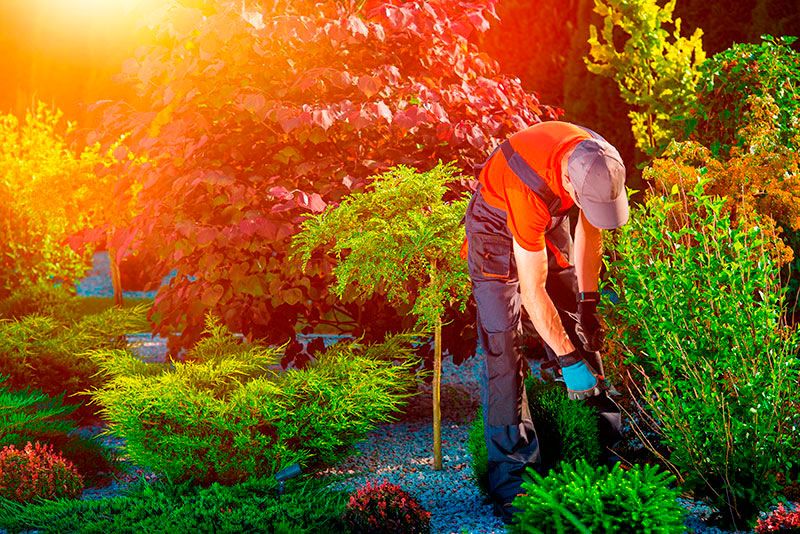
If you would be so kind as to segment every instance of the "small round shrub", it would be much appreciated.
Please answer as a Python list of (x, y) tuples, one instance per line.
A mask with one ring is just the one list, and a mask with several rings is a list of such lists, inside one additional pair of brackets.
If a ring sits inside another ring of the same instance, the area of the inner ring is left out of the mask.
[(358, 534), (378, 534), (386, 532), (412, 534), (430, 532), (430, 512), (423, 509), (413, 497), (396, 485), (385, 482), (378, 485), (368, 483), (350, 496), (343, 518), (345, 525), (349, 531)]
[(82, 478), (71, 463), (58, 453), (54, 452), (51, 446), (28, 442), (21, 451), (10, 444), (0, 452), (0, 497), (19, 502), (28, 502), (38, 498), (45, 499), (75, 498), (82, 492), (84, 484)]
[(525, 493), (518, 496), (513, 505), (520, 509), (509, 528), (512, 533), (634, 532), (645, 533), (681, 533), (685, 531), (683, 523), (685, 512), (677, 501), (678, 493), (674, 476), (666, 472), (659, 472), (657, 467), (636, 465), (629, 470), (624, 470), (618, 463), (610, 472), (606, 466), (593, 467), (581, 459), (574, 466), (565, 462), (561, 464), (561, 468), (544, 477), (529, 468), (525, 474), (522, 488)]
[(592, 465), (597, 465), (602, 451), (597, 411), (585, 401), (570, 400), (562, 383), (544, 382), (530, 375), (525, 382), (529, 407), (539, 437), (547, 436), (548, 440), (539, 444), (542, 456), (542, 462), (545, 468), (550, 469), (555, 467), (562, 461), (574, 463), (582, 458)]
[(796, 509), (792, 511), (787, 511), (783, 503), (780, 503), (777, 508), (766, 517), (758, 520), (755, 531), (758, 534), (777, 532), (785, 534), (800, 534), (800, 509)]

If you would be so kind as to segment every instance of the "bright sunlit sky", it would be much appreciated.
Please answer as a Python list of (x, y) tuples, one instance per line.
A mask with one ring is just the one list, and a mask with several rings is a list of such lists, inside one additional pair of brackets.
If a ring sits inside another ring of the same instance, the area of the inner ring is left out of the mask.
[(86, 103), (109, 96), (115, 96), (118, 89), (109, 82), (112, 75), (118, 71), (122, 60), (130, 56), (137, 45), (139, 22), (154, 8), (167, 2), (159, 0), (0, 0), (0, 108), (0, 112), (23, 111), (34, 95), (47, 101), (52, 101), (74, 117)]

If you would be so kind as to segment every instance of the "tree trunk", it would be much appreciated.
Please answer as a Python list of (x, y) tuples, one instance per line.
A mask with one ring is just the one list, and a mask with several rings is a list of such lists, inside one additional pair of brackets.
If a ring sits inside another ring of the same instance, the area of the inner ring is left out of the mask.
[(442, 470), (441, 431), (441, 379), (442, 357), (442, 323), (441, 318), (438, 318), (435, 328), (434, 339), (435, 346), (434, 353), (433, 398), (433, 427), (434, 449), (434, 470)]
[(123, 305), (123, 298), (120, 269), (116, 259), (117, 253), (116, 249), (112, 247), (109, 247), (108, 251), (110, 272), (113, 290), (114, 300), (115, 306), (122, 307)]

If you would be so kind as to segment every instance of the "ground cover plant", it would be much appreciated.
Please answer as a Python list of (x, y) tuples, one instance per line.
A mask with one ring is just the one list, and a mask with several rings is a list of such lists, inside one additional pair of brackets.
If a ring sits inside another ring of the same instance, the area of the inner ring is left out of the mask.
[(71, 291), (64, 286), (55, 286), (50, 283), (41, 281), (34, 284), (26, 284), (14, 289), (8, 296), (0, 301), (0, 319), (20, 319), (28, 315), (36, 314), (49, 316), (63, 323), (76, 319), (78, 315), (78, 300)]
[[(329, 263), (304, 273), (286, 267), (290, 239), (305, 217), (363, 187), (370, 177), (400, 163), (427, 171), (439, 160), (454, 160), (467, 172), (509, 133), (557, 113), (523, 90), (518, 80), (501, 74), (495, 61), (479, 51), (470, 37), (487, 29), (493, 16), (494, 1), (414, 2), (295, 2), (249, 3), (244, 11), (240, 0), (215, 0), (201, 3), (187, 2), (155, 12), (151, 21), (159, 44), (141, 47), (138, 55), (126, 62), (121, 78), (137, 91), (143, 105), (137, 109), (122, 101), (106, 107), (98, 137), (117, 139), (120, 131), (131, 132), (128, 147), (149, 160), (138, 172), (141, 179), (141, 213), (136, 220), (135, 232), (162, 261), (177, 269), (177, 277), (159, 292), (151, 317), (161, 335), (173, 337), (172, 347), (190, 346), (202, 331), (205, 312), (212, 311), (234, 331), (279, 343), (332, 321), (351, 328), (356, 337), (380, 340), (404, 319), (380, 298), (368, 305), (341, 305), (330, 292)], [(469, 351), (454, 334), (449, 348), (465, 356)], [(290, 358), (300, 347), (294, 342), (286, 351)]]
[(559, 469), (544, 477), (532, 469), (527, 469), (522, 488), (524, 493), (515, 499), (514, 505), (520, 509), (509, 528), (511, 533), (577, 533), (588, 534), (596, 532), (685, 533), (683, 521), (685, 512), (676, 501), (679, 493), (674, 477), (654, 466), (634, 466), (627, 471), (618, 464), (610, 470), (606, 466), (594, 467), (580, 459), (576, 464), (563, 463)]
[(783, 503), (780, 503), (776, 509), (772, 511), (764, 518), (760, 518), (757, 523), (755, 530), (757, 534), (762, 534), (771, 532), (775, 532), (791, 534), (797, 534), (800, 530), (800, 510), (787, 510)]
[(442, 330), (447, 308), (456, 307), (463, 312), (470, 294), (470, 284), (465, 262), (458, 256), (465, 234), (461, 223), (468, 201), (466, 194), (452, 201), (445, 201), (450, 185), (463, 179), (452, 164), (440, 164), (427, 172), (420, 173), (410, 168), (400, 166), (374, 178), (365, 192), (348, 195), (340, 204), (304, 221), (301, 232), (294, 237), (295, 255), (306, 270), (315, 251), (322, 249), (336, 260), (332, 272), (335, 279), (334, 292), (339, 299), (366, 301), (376, 293), (384, 296), (389, 302), (410, 306), (409, 314), (418, 318), (416, 327), (434, 333), (433, 385), (434, 467), (442, 469), (440, 396), (441, 390)]
[[(13, 444), (19, 447), (30, 441), (34, 441), (38, 438), (45, 438), (65, 435), (75, 429), (75, 423), (68, 419), (68, 415), (75, 411), (75, 406), (63, 406), (63, 397), (50, 397), (38, 391), (22, 390), (11, 391), (3, 385), (0, 389), (0, 447)], [(0, 386), (6, 380), (0, 376)]]
[(775, 476), (796, 464), (800, 363), (796, 356), (797, 332), (782, 325), (784, 294), (779, 281), (779, 255), (769, 221), (754, 214), (739, 213), (739, 220), (733, 220), (725, 199), (705, 194), (706, 174), (700, 168), (684, 180), (685, 189), (676, 185), (670, 193), (653, 194), (632, 214), (631, 222), (616, 234), (611, 249), (616, 257), (611, 266), (611, 281), (619, 296), (619, 303), (607, 309), (614, 337), (625, 349), (638, 397), (671, 454), (662, 458), (687, 489), (717, 506), (727, 524), (744, 525), (775, 499), (778, 488)]
[(8, 501), (0, 501), (0, 527), (12, 533), (33, 530), (45, 533), (79, 532), (83, 534), (102, 534), (110, 532), (217, 532), (221, 533), (268, 532), (279, 534), (294, 534), (339, 533), (343, 531), (342, 517), (347, 499), (345, 492), (331, 488), (328, 480), (305, 479), (288, 481), (284, 495), (277, 496), (277, 484), (272, 478), (254, 478), (240, 484), (229, 486), (214, 484), (206, 488), (158, 483), (137, 488), (128, 495), (95, 500), (62, 500), (24, 506)]
[(135, 463), (178, 481), (192, 480), (199, 484), (240, 482), (252, 476), (268, 476), (296, 462), (308, 468), (336, 462), (377, 423), (390, 420), (416, 385), (413, 336), (396, 336), (379, 345), (365, 346), (355, 342), (340, 342), (319, 355), (305, 369), (280, 370), (281, 349), (246, 343), (209, 317), (205, 338), (188, 352), (185, 361), (155, 368), (126, 351), (100, 351), (92, 355), (109, 378), (105, 386), (92, 392), (93, 400), (109, 427), (109, 433), (125, 439), (125, 452)]
[(13, 445), (20, 449), (24, 448), (28, 442), (40, 442), (51, 446), (75, 466), (88, 485), (104, 486), (110, 481), (117, 468), (116, 459), (111, 452), (94, 440), (77, 431), (76, 421), (71, 417), (78, 406), (63, 404), (63, 396), (51, 397), (34, 390), (11, 390), (7, 387), (0, 387), (0, 447)]

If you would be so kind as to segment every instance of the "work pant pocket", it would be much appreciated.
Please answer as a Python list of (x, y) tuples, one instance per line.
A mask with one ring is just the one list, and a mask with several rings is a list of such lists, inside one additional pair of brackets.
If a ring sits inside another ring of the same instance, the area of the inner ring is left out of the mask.
[(512, 255), (512, 241), (505, 237), (501, 236), (483, 233), (475, 233), (469, 245), (470, 267), (474, 274), (478, 274), (485, 278), (502, 279), (507, 280), (511, 277)]

